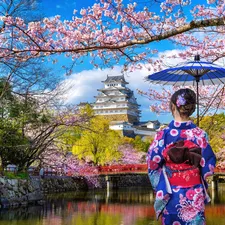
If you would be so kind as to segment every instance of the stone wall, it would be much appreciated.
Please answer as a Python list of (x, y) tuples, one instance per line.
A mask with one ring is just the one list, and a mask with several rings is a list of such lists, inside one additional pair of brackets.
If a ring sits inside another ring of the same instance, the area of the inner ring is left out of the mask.
[(111, 114), (107, 115), (98, 115), (101, 116), (111, 121), (125, 121), (131, 123), (138, 122), (138, 117), (132, 115), (126, 114)]
[(44, 195), (43, 197), (42, 189), (40, 184), (40, 180), (38, 178), (28, 179), (29, 180), (23, 179), (9, 179), (1, 177), (0, 178), (0, 207), (5, 208), (13, 207), (17, 207), (23, 205), (27, 205), (30, 203), (41, 203), (41, 200), (42, 202)]
[(30, 179), (8, 179), (0, 176), (0, 208), (5, 208), (18, 207), (22, 205), (25, 206), (29, 204), (42, 204), (44, 199), (44, 193), (50, 193), (63, 192), (83, 190), (87, 190), (88, 188), (86, 180), (83, 178), (63, 177), (59, 177), (53, 176), (51, 177), (47, 177), (43, 179), (38, 177), (33, 177)]
[(147, 174), (123, 174), (121, 175), (104, 176), (104, 175), (92, 177), (61, 177), (51, 176), (43, 178), (33, 177), (27, 180), (19, 179), (9, 179), (0, 177), (0, 208), (5, 208), (18, 207), (22, 205), (35, 204), (43, 204), (44, 196), (45, 193), (54, 193), (61, 192), (78, 191), (99, 188), (107, 188), (107, 181), (111, 183), (112, 188), (143, 186), (150, 186), (150, 183)]
[(87, 190), (88, 188), (87, 183), (85, 179), (81, 177), (64, 177), (48, 176), (50, 177), (45, 177), (45, 178), (40, 180), (42, 188), (44, 193), (50, 193), (65, 192), (72, 191)]
[[(101, 175), (97, 177), (96, 178), (95, 185), (92, 185), (92, 183), (90, 181), (88, 187), (90, 188), (88, 189), (99, 188), (106, 188), (107, 186), (107, 181), (112, 183), (113, 184), (113, 188), (133, 187), (149, 187), (151, 186), (148, 175), (146, 174), (122, 174), (118, 175), (111, 175), (109, 176)], [(93, 178), (92, 180), (94, 180)]]

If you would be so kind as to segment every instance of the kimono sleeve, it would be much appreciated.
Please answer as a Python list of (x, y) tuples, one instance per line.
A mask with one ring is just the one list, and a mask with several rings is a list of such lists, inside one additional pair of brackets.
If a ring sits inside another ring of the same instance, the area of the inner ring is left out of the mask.
[(162, 151), (164, 147), (164, 131), (158, 131), (148, 151), (147, 156), (148, 174), (153, 190), (156, 191), (157, 186), (160, 180), (160, 177), (162, 173), (162, 169), (164, 162), (163, 156), (162, 155)]
[(204, 182), (206, 189), (208, 186), (206, 179), (207, 177), (213, 175), (215, 166), (216, 164), (216, 157), (209, 143), (207, 134), (205, 133), (204, 137), (198, 140), (197, 141), (200, 147), (202, 147), (202, 158), (200, 162), (201, 170), (201, 175)]

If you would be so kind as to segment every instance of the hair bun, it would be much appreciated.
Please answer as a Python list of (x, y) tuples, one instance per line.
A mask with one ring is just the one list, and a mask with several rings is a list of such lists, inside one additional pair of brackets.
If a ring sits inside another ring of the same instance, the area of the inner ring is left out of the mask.
[[(185, 89), (181, 89), (177, 91), (172, 95), (171, 99), (171, 103), (173, 103), (174, 104), (181, 115), (189, 117), (195, 110), (196, 102), (196, 95), (194, 91), (190, 89), (186, 88)], [(170, 107), (171, 109), (171, 106)]]
[(186, 105), (180, 106), (179, 108), (179, 112), (183, 114), (187, 114), (192, 113), (195, 111), (195, 104), (188, 104)]

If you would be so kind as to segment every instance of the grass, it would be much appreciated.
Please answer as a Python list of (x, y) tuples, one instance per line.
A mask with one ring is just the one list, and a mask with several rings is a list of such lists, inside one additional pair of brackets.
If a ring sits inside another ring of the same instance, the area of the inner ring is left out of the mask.
[(4, 171), (3, 174), (6, 178), (11, 179), (28, 179), (29, 177), (28, 173), (24, 172), (16, 172), (16, 173), (14, 172)]

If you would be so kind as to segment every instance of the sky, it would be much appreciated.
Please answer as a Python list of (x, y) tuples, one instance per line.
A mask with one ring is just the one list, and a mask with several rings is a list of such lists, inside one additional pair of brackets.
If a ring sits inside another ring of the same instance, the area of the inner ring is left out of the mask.
[[(54, 70), (57, 75), (62, 77), (64, 86), (65, 84), (68, 88), (68, 91), (64, 97), (66, 102), (72, 104), (78, 104), (81, 102), (94, 102), (95, 100), (94, 95), (95, 97), (98, 93), (97, 89), (103, 88), (103, 83), (100, 81), (104, 81), (106, 79), (107, 75), (112, 76), (121, 75), (121, 71), (122, 65), (118, 65), (112, 70), (108, 68), (102, 69), (94, 69), (92, 65), (89, 63), (89, 59), (85, 60), (83, 64), (77, 65), (73, 68), (73, 73), (69, 76), (65, 76), (65, 71), (60, 67), (63, 65), (68, 65), (72, 62), (63, 56), (59, 56), (58, 59), (58, 63), (54, 65)], [(129, 82), (128, 87), (133, 90), (138, 103), (142, 112), (141, 115), (141, 121), (154, 120), (158, 120), (162, 123), (168, 123), (172, 118), (170, 113), (159, 115), (151, 112), (149, 107), (151, 103), (147, 98), (142, 96), (137, 93), (137, 89), (147, 91), (151, 84), (147, 82), (143, 79), (150, 73), (145, 69), (136, 71), (125, 76), (126, 81)], [(52, 17), (56, 15), (60, 15), (62, 20), (72, 18), (74, 9), (80, 11), (81, 8), (86, 8), (96, 2), (93, 0), (39, 0), (41, 7), (45, 17)], [(159, 44), (158, 49), (162, 52), (166, 51), (168, 55), (169, 54), (174, 51), (178, 51), (171, 45), (167, 45)], [(152, 87), (158, 90), (162, 87), (159, 86), (151, 86)], [(169, 64), (173, 64), (175, 65), (180, 62), (169, 62)]]

